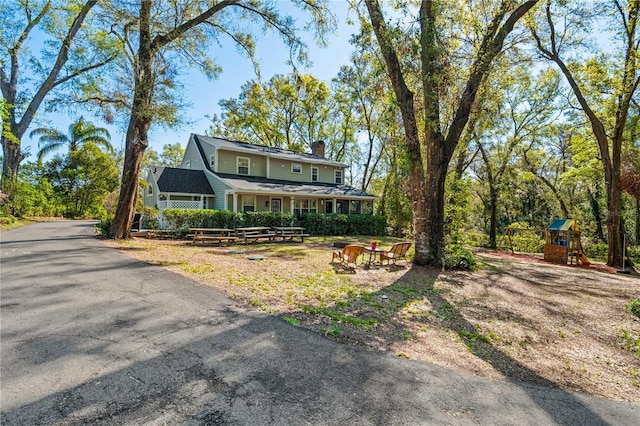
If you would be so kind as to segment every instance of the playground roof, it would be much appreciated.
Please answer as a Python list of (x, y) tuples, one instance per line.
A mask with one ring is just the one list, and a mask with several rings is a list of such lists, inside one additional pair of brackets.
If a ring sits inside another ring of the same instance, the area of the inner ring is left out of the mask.
[(565, 231), (571, 230), (572, 231), (579, 231), (578, 227), (575, 220), (571, 219), (554, 219), (547, 228), (548, 230)]

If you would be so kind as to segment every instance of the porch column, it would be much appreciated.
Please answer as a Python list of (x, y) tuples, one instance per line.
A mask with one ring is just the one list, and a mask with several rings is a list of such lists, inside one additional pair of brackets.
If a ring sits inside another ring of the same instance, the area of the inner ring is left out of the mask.
[(233, 212), (237, 212), (238, 198), (237, 193), (234, 192), (233, 195)]
[(337, 212), (337, 200), (335, 197), (333, 200), (332, 206), (333, 212), (331, 213), (336, 214)]
[(290, 198), (290, 213), (293, 214), (294, 212), (294, 205), (295, 199), (292, 195)]

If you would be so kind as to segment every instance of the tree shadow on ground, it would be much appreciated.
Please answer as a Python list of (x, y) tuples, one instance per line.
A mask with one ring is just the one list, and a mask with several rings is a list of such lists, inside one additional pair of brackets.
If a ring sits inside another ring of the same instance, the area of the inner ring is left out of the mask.
[[(480, 335), (476, 326), (464, 317), (453, 299), (446, 297), (447, 291), (434, 286), (441, 273), (439, 269), (411, 265), (406, 273), (392, 284), (373, 292), (359, 295), (320, 310), (308, 310), (286, 314), (306, 322), (310, 321), (316, 323), (312, 328), (317, 330), (319, 320), (322, 333), (344, 343), (371, 347), (388, 351), (397, 343), (409, 337), (411, 332), (398, 315), (403, 310), (415, 302), (429, 301), (433, 314), (423, 317), (413, 317), (411, 321), (433, 326), (434, 318), (439, 328), (449, 331), (458, 336), (470, 352), (476, 357), (489, 364), (507, 380), (521, 387), (539, 407), (545, 410), (555, 422), (562, 424), (566, 423), (565, 414), (557, 410), (555, 403), (538, 392), (532, 391), (531, 384), (555, 389), (559, 391), (574, 404), (584, 410), (595, 424), (606, 424), (596, 413), (590, 411), (573, 393), (560, 389), (558, 384), (544, 377), (521, 363)], [(385, 340), (377, 339), (373, 342), (367, 342), (367, 338), (359, 338), (375, 320), (375, 327), (386, 327), (384, 334)], [(497, 316), (525, 322), (525, 318), (515, 318), (513, 313), (506, 310), (502, 312), (496, 312)], [(463, 273), (453, 280), (459, 287), (464, 285), (462, 281), (468, 277)]]

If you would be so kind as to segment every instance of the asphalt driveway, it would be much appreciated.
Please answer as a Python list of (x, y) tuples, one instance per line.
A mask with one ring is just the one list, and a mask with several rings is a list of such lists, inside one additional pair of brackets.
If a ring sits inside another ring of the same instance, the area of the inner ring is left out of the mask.
[(36, 224), (0, 233), (0, 414), (1, 425), (114, 424), (349, 425), (490, 424), (495, 425), (590, 424), (639, 425), (640, 405), (606, 400), (522, 383), (484, 380), (464, 373), (344, 345), (235, 304), (224, 293), (162, 269), (141, 263), (103, 245), (94, 235), (93, 221), (61, 221)]

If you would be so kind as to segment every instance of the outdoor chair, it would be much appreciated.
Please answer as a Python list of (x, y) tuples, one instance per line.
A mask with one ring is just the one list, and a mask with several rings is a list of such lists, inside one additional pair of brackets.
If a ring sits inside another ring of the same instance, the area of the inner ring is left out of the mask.
[(413, 243), (407, 242), (401, 242), (393, 245), (390, 250), (386, 251), (380, 253), (380, 259), (382, 264), (386, 259), (388, 266), (392, 260), (395, 266), (397, 259), (405, 259), (405, 261), (408, 261), (406, 257), (408, 251), (412, 244)]
[(335, 258), (340, 259), (340, 263), (345, 264), (349, 267), (349, 263), (353, 263), (356, 268), (357, 266), (357, 258), (364, 253), (364, 247), (359, 245), (346, 245), (342, 251), (333, 251), (332, 264)]

